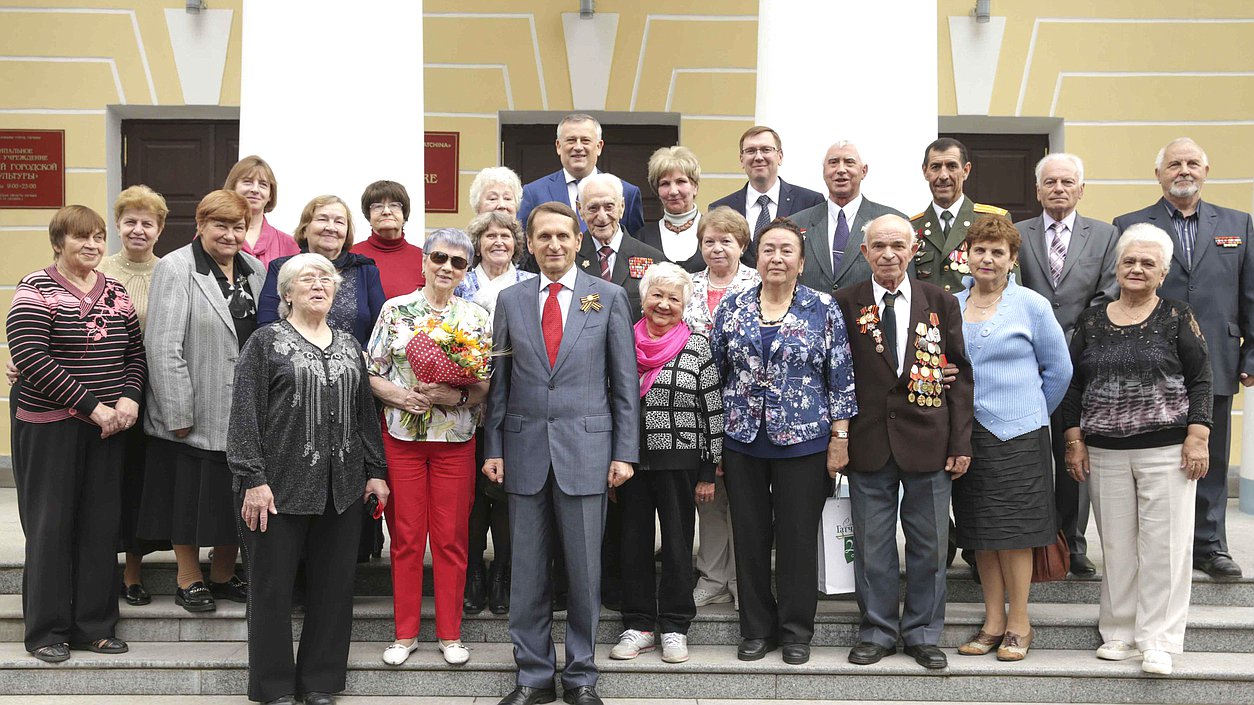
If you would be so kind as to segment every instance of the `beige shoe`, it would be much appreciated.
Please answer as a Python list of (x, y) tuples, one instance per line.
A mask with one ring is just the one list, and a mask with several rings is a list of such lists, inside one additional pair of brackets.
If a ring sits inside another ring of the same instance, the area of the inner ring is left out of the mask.
[(981, 630), (967, 642), (958, 647), (958, 653), (964, 655), (985, 655), (1000, 645), (1003, 640), (1003, 635), (992, 635)]
[(997, 660), (1002, 661), (1019, 661), (1025, 658), (1029, 650), (1034, 634), (1033, 630), (1029, 629), (1028, 633), (1025, 637), (1008, 631), (1004, 634), (1001, 647), (997, 650)]

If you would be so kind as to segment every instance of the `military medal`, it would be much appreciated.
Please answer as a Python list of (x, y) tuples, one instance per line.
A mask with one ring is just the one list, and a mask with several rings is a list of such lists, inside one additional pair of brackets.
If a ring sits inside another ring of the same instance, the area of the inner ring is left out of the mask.
[(878, 326), (880, 320), (878, 312), (878, 307), (874, 305), (862, 307), (857, 321), (861, 333), (871, 335), (875, 343), (875, 351), (882, 354), (885, 350), (883, 342), (883, 332)]
[(602, 305), (599, 300), (600, 299), (599, 294), (595, 293), (580, 298), (580, 310), (585, 313), (592, 311), (599, 311), (602, 309)]
[(646, 270), (654, 263), (652, 259), (647, 257), (630, 257), (628, 260), (629, 276), (634, 279), (638, 279), (642, 278)]

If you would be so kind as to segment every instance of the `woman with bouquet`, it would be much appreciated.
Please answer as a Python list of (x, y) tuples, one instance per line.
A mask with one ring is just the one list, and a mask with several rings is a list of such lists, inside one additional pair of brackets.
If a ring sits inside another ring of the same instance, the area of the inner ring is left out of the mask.
[(423, 265), (425, 283), (418, 291), (386, 301), (367, 348), (371, 387), (385, 406), (383, 439), (392, 493), (386, 516), (390, 535), (396, 641), (383, 652), (386, 664), (401, 665), (417, 647), (421, 610), (424, 550), (430, 533), (436, 606), (436, 633), (444, 660), (453, 665), (466, 663), (470, 653), (459, 639), (467, 558), (468, 519), (475, 489), (474, 440), (488, 386), (491, 327), (485, 309), (452, 294), (464, 278), (475, 250), (468, 236), (461, 229), (438, 229), (426, 238)]

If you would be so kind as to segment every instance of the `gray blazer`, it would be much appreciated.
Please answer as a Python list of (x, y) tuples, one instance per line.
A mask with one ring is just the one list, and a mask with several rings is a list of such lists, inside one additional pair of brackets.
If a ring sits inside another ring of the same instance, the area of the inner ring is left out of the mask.
[(894, 214), (905, 218), (904, 214), (895, 209), (869, 200), (864, 197), (854, 221), (850, 226), (850, 236), (839, 270), (833, 275), (831, 263), (831, 237), (829, 231), (829, 218), (828, 203), (826, 199), (821, 203), (796, 214), (790, 218), (803, 229), (805, 236), (805, 266), (799, 279), (800, 283), (816, 290), (829, 293), (854, 283), (862, 282), (871, 278), (871, 268), (860, 251), (865, 226), (877, 217), (888, 214)]
[[(1193, 309), (1205, 338), (1211, 363), (1213, 395), (1230, 396), (1236, 394), (1240, 373), (1254, 374), (1254, 251), (1251, 247), (1254, 229), (1250, 214), (1200, 201), (1198, 208), (1199, 217), (1192, 263), (1185, 264), (1165, 199), (1160, 200), (1144, 209), (1123, 215), (1114, 220), (1114, 225), (1121, 233), (1134, 223), (1148, 222), (1166, 231), (1175, 245), (1172, 264), (1159, 292), (1161, 296), (1187, 302)], [(1217, 239), (1232, 245), (1223, 247)]]
[[(491, 383), (484, 432), (486, 457), (504, 458), (504, 489), (511, 494), (534, 495), (544, 489), (551, 465), (558, 486), (565, 495), (594, 495), (606, 493), (609, 461), (638, 462), (639, 445), (639, 391), (634, 340), (625, 289), (579, 270), (555, 365), (550, 367), (541, 327), (539, 288), (542, 277), (535, 277), (505, 289), (498, 297), (493, 330), (494, 351), (501, 353)], [(592, 294), (599, 295), (600, 309), (581, 310), (580, 300)]]
[(1043, 215), (1015, 223), (1022, 240), (1019, 253), (1020, 283), (1045, 297), (1051, 304), (1055, 316), (1069, 341), (1079, 315), (1088, 307), (1112, 301), (1117, 295), (1118, 289), (1114, 274), (1115, 262), (1115, 247), (1119, 232), (1115, 227), (1107, 223), (1082, 216), (1077, 213), (1059, 284), (1055, 287), (1050, 276), (1048, 253), (1049, 245)]
[[(234, 367), (240, 353), (231, 314), (213, 274), (198, 275), (191, 244), (162, 258), (155, 267), (151, 284), (145, 343), (149, 371), (144, 424), (144, 430), (150, 436), (183, 443), (202, 450), (225, 451), (234, 379)], [(241, 253), (253, 270), (247, 281), (255, 297), (260, 294), (266, 270), (257, 258)], [(190, 427), (191, 431), (183, 440), (175, 436), (173, 430)]]

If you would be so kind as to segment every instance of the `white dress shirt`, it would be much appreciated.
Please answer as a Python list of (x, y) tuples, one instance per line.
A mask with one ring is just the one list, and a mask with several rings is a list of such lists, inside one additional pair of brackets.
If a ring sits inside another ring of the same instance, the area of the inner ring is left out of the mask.
[[(561, 312), (564, 329), (573, 298), (573, 290), (578, 270), (572, 265), (568, 271), (556, 282), (563, 286), (558, 293), (558, 302)], [(548, 278), (546, 274), (539, 273), (539, 290), (538, 303), (540, 310), (541, 321), (543, 321), (543, 313), (544, 305), (549, 295), (548, 287), (555, 281)]]
[(594, 276), (600, 276), (600, 255), (599, 250), (606, 244), (610, 246), (613, 252), (608, 259), (608, 263), (609, 271), (612, 273), (614, 269), (618, 252), (620, 248), (624, 233), (620, 225), (608, 243), (602, 243), (598, 240), (590, 233), (586, 235), (591, 239), (596, 257), (595, 262), (596, 266), (592, 272)]
[(945, 220), (942, 216), (943, 212), (948, 211), (953, 217), (950, 221), (951, 229), (957, 222), (958, 212), (964, 203), (965, 199), (965, 195), (961, 195), (949, 208), (942, 208), (934, 202), (932, 205), (934, 213), (938, 220), (938, 226), (943, 227)]
[(775, 183), (765, 194), (756, 190), (752, 183), (747, 184), (745, 214), (751, 229), (756, 225), (760, 209), (757, 202), (762, 195), (767, 195), (770, 200), (768, 207), (769, 221), (777, 217), (780, 191), (780, 180), (776, 178)]
[[(894, 304), (896, 324), (896, 355), (898, 363), (897, 369), (898, 375), (903, 370), (909, 332), (910, 314), (910, 301), (912, 294), (910, 280), (907, 275), (895, 290), (898, 295)], [(883, 308), (884, 294), (889, 291), (872, 278), (874, 300), (879, 308), (880, 318), (883, 319)]]
[[(844, 212), (846, 223), (850, 233), (850, 241), (854, 240), (853, 225), (864, 198), (860, 194), (844, 206), (839, 206), (829, 198), (827, 201), (829, 217), (829, 246), (834, 240), (840, 213)], [(833, 272), (836, 268), (836, 263), (833, 256)], [(848, 243), (844, 246), (848, 249)], [(828, 256), (832, 256), (830, 250)], [(844, 254), (849, 254), (846, 250)]]

